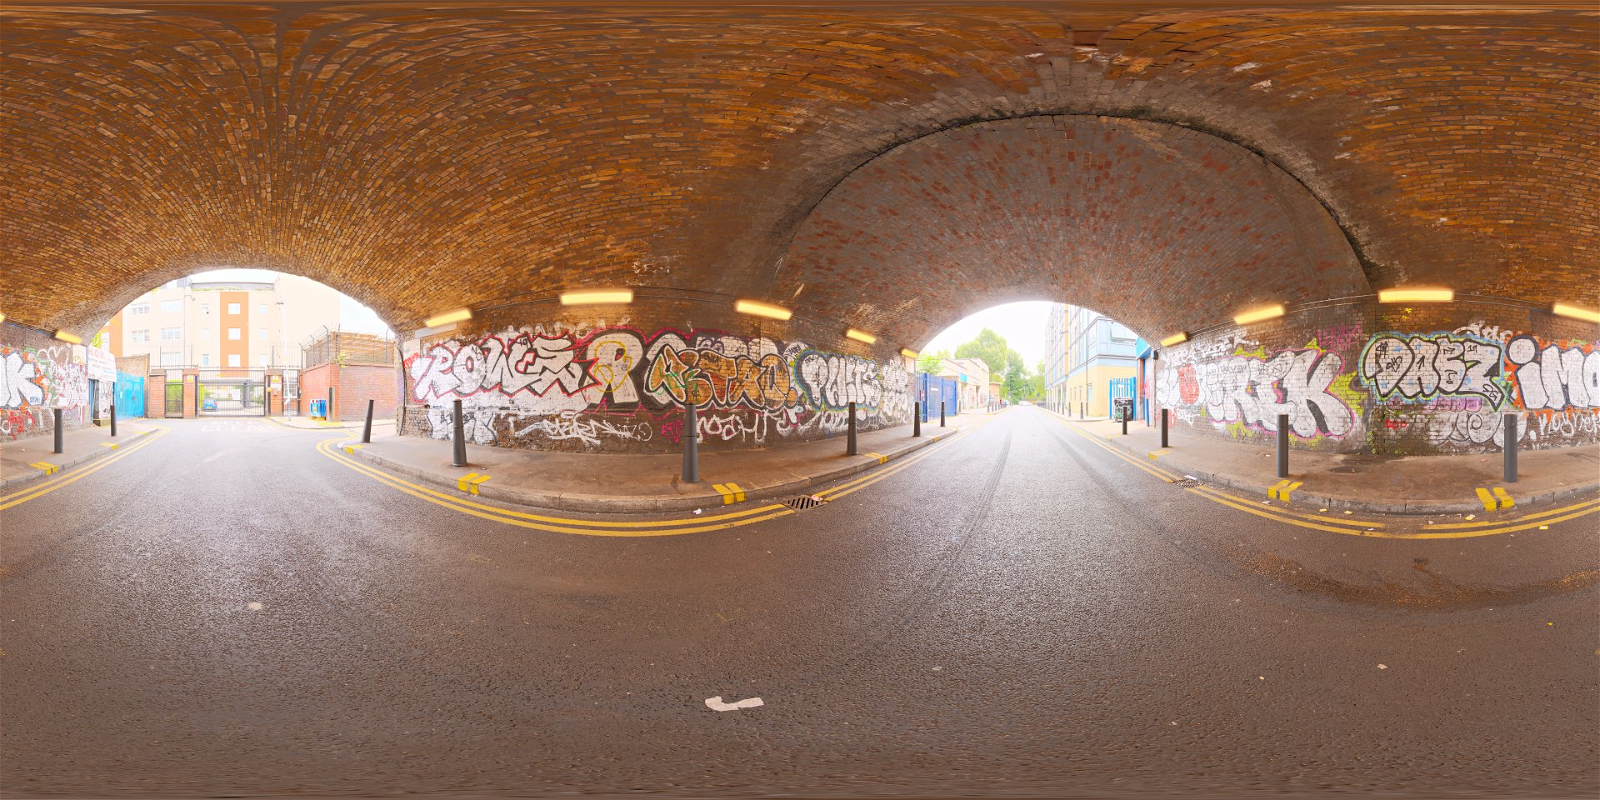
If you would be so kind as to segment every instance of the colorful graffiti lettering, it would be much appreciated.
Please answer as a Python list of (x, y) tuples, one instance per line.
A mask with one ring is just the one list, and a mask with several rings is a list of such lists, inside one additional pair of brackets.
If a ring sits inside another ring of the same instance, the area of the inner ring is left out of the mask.
[(1393, 333), (1375, 335), (1363, 349), (1360, 359), (1360, 376), (1378, 401), (1398, 397), (1408, 401), (1429, 400), (1437, 397), (1474, 395), (1483, 399), (1491, 409), (1500, 408), (1508, 393), (1500, 383), (1502, 350), (1498, 342), (1452, 334), (1405, 335)]
[(586, 335), (525, 329), (465, 342), (450, 341), (425, 347), (405, 359), (410, 401), (427, 405), (423, 414), (434, 437), (447, 437), (453, 424), (451, 401), (463, 401), (463, 428), (470, 441), (514, 446), (540, 442), (555, 446), (596, 447), (605, 442), (658, 443), (658, 449), (678, 445), (684, 435), (681, 410), (685, 405), (699, 408), (698, 434), (706, 440), (764, 442), (769, 439), (829, 435), (845, 427), (844, 415), (835, 413), (856, 402), (859, 422), (869, 428), (901, 420), (909, 414), (910, 375), (901, 365), (812, 349), (802, 342), (783, 343), (760, 337), (749, 339), (713, 332), (659, 331), (649, 337), (633, 329), (608, 328)]
[(1157, 385), (1158, 400), (1169, 407), (1202, 406), (1208, 419), (1219, 427), (1237, 423), (1268, 432), (1276, 432), (1279, 414), (1287, 414), (1290, 433), (1301, 438), (1345, 436), (1355, 424), (1355, 416), (1345, 401), (1331, 390), (1342, 372), (1343, 360), (1339, 355), (1314, 348), (1282, 351), (1269, 355), (1237, 355), (1212, 358), (1163, 370)]
[(1600, 407), (1600, 353), (1589, 343), (1543, 344), (1532, 335), (1521, 335), (1507, 340), (1506, 357), (1512, 365), (1512, 379), (1517, 389), (1519, 405), (1527, 410), (1543, 410), (1585, 409)]
[(63, 425), (76, 426), (83, 424), (89, 398), (87, 368), (83, 362), (80, 347), (76, 354), (72, 346), (62, 345), (35, 348), (0, 344), (0, 425), (0, 435), (12, 439), (49, 430), (53, 422), (53, 409), (63, 409)]

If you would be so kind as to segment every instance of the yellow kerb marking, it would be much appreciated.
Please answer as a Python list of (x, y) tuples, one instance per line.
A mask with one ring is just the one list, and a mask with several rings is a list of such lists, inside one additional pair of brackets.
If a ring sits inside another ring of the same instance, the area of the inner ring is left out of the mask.
[(118, 447), (118, 443), (105, 442), (107, 443), (100, 443), (100, 446), (104, 447), (108, 447), (112, 449), (116, 449)]
[(1283, 479), (1268, 488), (1267, 495), (1272, 499), (1278, 499), (1280, 490), (1281, 490), (1291, 482), (1287, 479)]
[(887, 462), (888, 458), (886, 455), (874, 452), (864, 453), (865, 456), (877, 459), (880, 464)]
[(479, 487), (492, 477), (487, 474), (482, 474), (468, 481), (468, 489), (472, 495), (480, 495)]
[(475, 472), (472, 472), (458, 478), (457, 486), (459, 490), (464, 492), (468, 491), (468, 485), (470, 480), (479, 474)]
[(1303, 482), (1294, 482), (1289, 485), (1284, 487), (1279, 490), (1279, 500), (1285, 503), (1290, 503), (1290, 493), (1303, 485)]
[(1494, 495), (1499, 501), (1499, 508), (1503, 510), (1514, 508), (1514, 500), (1503, 487), (1495, 487), (1493, 490)]
[(1477, 496), (1485, 511), (1491, 511), (1495, 510), (1497, 504), (1495, 499), (1486, 488), (1478, 487), (1476, 491)]

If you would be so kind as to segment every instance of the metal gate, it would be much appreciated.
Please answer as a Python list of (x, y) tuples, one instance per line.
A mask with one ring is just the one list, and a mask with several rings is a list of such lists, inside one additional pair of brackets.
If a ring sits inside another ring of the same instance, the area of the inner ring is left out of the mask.
[[(1121, 420), (1121, 415), (1126, 414), (1131, 421), (1134, 404), (1132, 400), (1135, 396), (1137, 379), (1133, 377), (1119, 379), (1111, 379), (1108, 386), (1109, 396), (1108, 408), (1111, 420)], [(1118, 404), (1119, 398), (1125, 402)]]
[(954, 416), (959, 413), (959, 393), (957, 381), (952, 378), (934, 376), (927, 373), (920, 373), (917, 377), (918, 400), (922, 405), (922, 421), (938, 420), (942, 406), (948, 416)]
[(165, 386), (165, 418), (181, 418), (183, 414), (183, 384), (178, 382), (168, 382)]
[(266, 391), (264, 370), (225, 369), (202, 371), (199, 377), (199, 416), (264, 416), (266, 411)]

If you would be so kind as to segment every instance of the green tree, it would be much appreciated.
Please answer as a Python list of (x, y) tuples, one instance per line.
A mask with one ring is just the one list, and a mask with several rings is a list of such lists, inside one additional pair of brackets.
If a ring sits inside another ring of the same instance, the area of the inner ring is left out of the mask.
[(924, 353), (919, 356), (917, 367), (918, 371), (923, 373), (936, 374), (940, 371), (940, 364), (944, 359), (949, 357), (949, 352), (946, 350), (941, 350), (933, 353)]
[[(985, 362), (992, 376), (1002, 376), (1007, 374), (1013, 352), (1007, 345), (1005, 339), (991, 329), (985, 328), (974, 339), (957, 347), (955, 358), (978, 358)], [(1015, 358), (1020, 362), (1020, 355)]]

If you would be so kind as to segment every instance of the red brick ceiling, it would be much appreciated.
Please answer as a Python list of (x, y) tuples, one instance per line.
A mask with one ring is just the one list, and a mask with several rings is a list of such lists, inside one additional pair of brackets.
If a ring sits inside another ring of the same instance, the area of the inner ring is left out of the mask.
[[(915, 343), (973, 304), (1054, 293), (1163, 330), (1212, 324), (1243, 303), (1278, 297), (1269, 269), (1287, 301), (1417, 282), (1541, 303), (1565, 299), (1600, 306), (1597, 256), (1600, 108), (1594, 14), (1586, 8), (1212, 7), (1030, 4), (899, 6), (651, 6), (363, 4), (33, 6), (9, 2), (0, 13), (4, 148), (0, 150), (0, 252), (6, 279), (0, 310), (25, 324), (89, 331), (150, 285), (203, 268), (246, 265), (298, 272), (353, 294), (403, 329), (440, 310), (546, 296), (563, 288), (624, 284), (760, 297)], [(896, 219), (896, 194), (876, 180), (945, 184), (942, 198), (910, 197)], [(964, 147), (982, 158), (945, 175), (937, 159)], [(1135, 291), (1120, 301), (1110, 287), (1121, 274)], [(1021, 152), (1024, 163), (992, 163), (1003, 152)], [(1038, 119), (968, 127), (974, 120)]]

